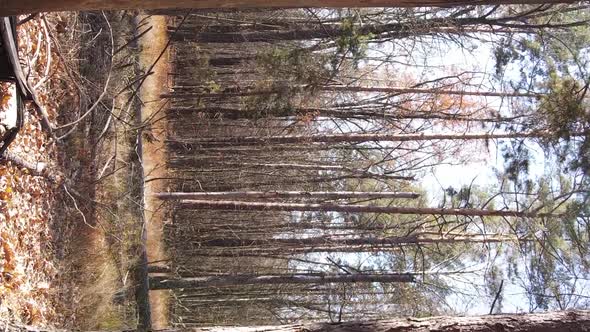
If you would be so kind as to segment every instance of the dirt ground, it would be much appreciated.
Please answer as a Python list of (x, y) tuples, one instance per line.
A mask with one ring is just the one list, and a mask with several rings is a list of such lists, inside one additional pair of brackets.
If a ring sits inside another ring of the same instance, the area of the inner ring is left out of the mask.
[[(166, 50), (163, 55), (155, 64), (151, 70), (154, 73), (147, 77), (141, 88), (140, 96), (144, 104), (142, 108), (142, 121), (152, 123), (145, 131), (143, 137), (143, 165), (146, 182), (144, 186), (144, 201), (145, 211), (144, 216), (146, 223), (147, 239), (146, 243), (148, 260), (150, 262), (164, 261), (167, 257), (163, 244), (163, 227), (166, 216), (161, 202), (153, 197), (152, 193), (166, 191), (165, 184), (158, 180), (150, 181), (150, 179), (166, 177), (166, 154), (164, 142), (166, 138), (167, 128), (164, 109), (166, 101), (160, 100), (159, 95), (165, 90), (168, 72), (168, 54)], [(153, 27), (140, 42), (141, 49), (140, 64), (147, 71), (166, 48), (167, 38), (167, 28), (165, 16), (138, 16), (139, 20)], [(168, 304), (169, 298), (168, 291), (150, 291), (150, 303), (153, 329), (161, 329), (168, 326)]]

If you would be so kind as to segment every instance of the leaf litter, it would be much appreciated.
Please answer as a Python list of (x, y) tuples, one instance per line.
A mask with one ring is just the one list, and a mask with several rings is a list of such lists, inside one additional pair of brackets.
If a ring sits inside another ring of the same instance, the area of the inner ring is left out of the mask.
[[(31, 175), (28, 169), (24, 169), (2, 159), (0, 163), (0, 318), (20, 323), (41, 326), (58, 326), (72, 318), (68, 311), (60, 311), (64, 299), (72, 295), (63, 291), (67, 282), (62, 275), (63, 254), (59, 248), (67, 237), (60, 233), (68, 228), (58, 224), (62, 221), (52, 211), (59, 197), (60, 187), (43, 177)], [(63, 68), (53, 57), (51, 43), (44, 20), (38, 16), (18, 27), (19, 49), (21, 62), (40, 103), (45, 109), (53, 125), (58, 115), (59, 103), (64, 99), (56, 98), (56, 91), (64, 91)], [(8, 150), (29, 162), (42, 162), (52, 165), (57, 165), (57, 147), (42, 129), (40, 119), (29, 106), (24, 113), (24, 126)]]

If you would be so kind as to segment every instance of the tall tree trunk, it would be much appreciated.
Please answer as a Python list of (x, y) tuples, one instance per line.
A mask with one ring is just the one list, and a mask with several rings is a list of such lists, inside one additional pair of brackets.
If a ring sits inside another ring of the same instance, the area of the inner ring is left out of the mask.
[(380, 213), (399, 214), (422, 215), (446, 215), (469, 216), (491, 216), (514, 217), (526, 218), (545, 217), (558, 217), (561, 215), (542, 213), (507, 210), (489, 210), (466, 208), (438, 208), (416, 207), (380, 206), (358, 205), (320, 204), (286, 203), (269, 203), (238, 201), (219, 201), (197, 200), (181, 200), (180, 205), (184, 208), (223, 210), (266, 211), (325, 211), (356, 213)]
[[(194, 41), (204, 43), (237, 43), (260, 42), (295, 41), (319, 39), (335, 39), (343, 35), (350, 33), (349, 28), (338, 24), (321, 24), (313, 28), (305, 28), (286, 30), (262, 31), (219, 32), (211, 31), (197, 32), (188, 29), (176, 33), (171, 37), (178, 41)], [(384, 37), (388, 39), (398, 38), (405, 38), (409, 36), (423, 36), (442, 32), (451, 33), (456, 33), (466, 26), (470, 31), (479, 26), (502, 27), (506, 22), (484, 17), (472, 17), (458, 18), (444, 17), (424, 19), (417, 24), (392, 23), (384, 24), (364, 24), (357, 27), (355, 32), (359, 35), (370, 36), (374, 40)]]
[[(286, 135), (278, 136), (253, 136), (231, 137), (209, 138), (183, 139), (171, 139), (166, 141), (173, 147), (184, 147), (194, 145), (261, 145), (265, 144), (330, 143), (350, 143), (381, 142), (385, 141), (394, 142), (424, 141), (439, 140), (482, 140), (499, 139), (522, 138), (532, 138), (551, 137), (553, 133), (545, 131), (536, 131), (532, 132), (524, 132), (493, 134), (486, 133), (468, 134), (383, 134), (379, 133), (375, 134), (357, 134), (353, 133), (339, 134)], [(572, 136), (583, 136), (585, 133), (573, 133)]]
[[(296, 90), (303, 90), (312, 88), (317, 91), (365, 93), (369, 92), (374, 93), (403, 94), (433, 94), (446, 95), (469, 96), (504, 97), (539, 97), (541, 94), (533, 93), (507, 92), (495, 91), (470, 91), (455, 89), (427, 88), (397, 87), (374, 87), (352, 86), (317, 86), (312, 87), (305, 85), (295, 85), (290, 88)], [(271, 89), (261, 90), (254, 87), (231, 87), (219, 92), (212, 93), (202, 92), (186, 92), (176, 91), (159, 95), (161, 98), (182, 99), (196, 99), (206, 97), (234, 97), (258, 95), (264, 95), (282, 92), (284, 89)]]
[(337, 192), (319, 192), (297, 191), (244, 191), (242, 192), (179, 192), (157, 193), (155, 195), (158, 199), (167, 200), (196, 199), (233, 199), (264, 198), (268, 199), (277, 198), (310, 198), (333, 199), (346, 199), (350, 198), (361, 199), (384, 198), (403, 198), (414, 199), (419, 197), (419, 193), (409, 192), (349, 192), (345, 191)]
[[(350, 178), (398, 179), (399, 180), (414, 180), (413, 176), (400, 176), (392, 174), (384, 174), (376, 173), (366, 169), (358, 169), (340, 165), (303, 164), (275, 163), (250, 163), (244, 162), (240, 163), (236, 163), (220, 161), (215, 161), (211, 164), (218, 166), (229, 166), (228, 171), (236, 171), (252, 168), (288, 169), (302, 171), (327, 171), (355, 175)], [(168, 165), (170, 168), (195, 167), (205, 170), (209, 163), (202, 162), (203, 159), (200, 159), (190, 156), (184, 157), (177, 157), (169, 161)], [(236, 150), (223, 148), (217, 148), (221, 150), (214, 152), (221, 152), (225, 154), (236, 153)], [(301, 149), (293, 149), (296, 151), (305, 150), (305, 148), (313, 149), (308, 146), (302, 146)], [(251, 152), (247, 146), (245, 151)], [(223, 160), (228, 156), (222, 155)]]
[(2, 0), (0, 4), (0, 14), (6, 16), (38, 12), (59, 11), (119, 10), (124, 9), (167, 9), (184, 8), (207, 9), (217, 8), (221, 9), (234, 8), (290, 8), (313, 7), (412, 7), (481, 5), (486, 4), (529, 4), (552, 3), (570, 3), (574, 1), (562, 0), (439, 0), (365, 0), (361, 1), (339, 0), (324, 0), (319, 2), (315, 0), (276, 0), (272, 1), (252, 0), (218, 0), (214, 1), (192, 0), (54, 0), (50, 1), (44, 0)]
[(333, 246), (355, 246), (359, 252), (410, 244), (447, 243), (498, 243), (519, 240), (515, 236), (496, 234), (483, 235), (479, 234), (455, 234), (446, 236), (426, 234), (418, 234), (414, 235), (397, 237), (388, 237), (340, 238), (332, 236), (324, 236), (304, 238), (284, 238), (262, 239), (232, 238), (228, 238), (205, 240), (198, 241), (200, 246), (231, 247), (253, 247), (257, 246), (267, 248), (279, 248), (282, 246), (296, 246), (307, 247), (312, 249), (317, 248)]
[[(377, 110), (355, 109), (345, 110), (321, 108), (296, 108), (286, 111), (284, 110), (268, 111), (265, 118), (273, 118), (282, 120), (301, 121), (296, 116), (304, 116), (308, 115), (314, 118), (320, 117), (348, 119), (355, 118), (360, 118), (364, 119), (372, 117), (397, 120), (404, 119), (441, 120), (473, 122), (507, 122), (515, 120), (517, 117), (478, 117), (470, 115), (458, 114), (448, 114), (429, 111), (430, 112), (420, 112), (408, 113), (403, 111), (401, 112), (392, 109), (382, 110)], [(254, 119), (260, 116), (260, 112), (254, 109), (225, 108), (221, 107), (198, 108), (190, 107), (172, 107), (167, 110), (171, 112), (188, 113), (195, 113), (202, 112), (212, 114), (223, 114), (224, 119)]]
[(414, 276), (411, 274), (402, 273), (398, 274), (294, 274), (272, 275), (254, 275), (248, 274), (238, 275), (216, 276), (185, 278), (170, 278), (159, 276), (150, 277), (150, 289), (154, 290), (167, 289), (214, 287), (218, 287), (238, 285), (249, 285), (292, 284), (314, 284), (337, 283), (376, 282), (386, 283), (401, 282), (407, 283), (414, 282)]
[[(455, 332), (459, 331), (468, 332), (554, 332), (577, 331), (583, 332), (590, 331), (590, 310), (572, 310), (566, 311), (539, 313), (491, 315), (465, 317), (445, 316), (422, 318), (400, 318), (385, 320), (336, 323), (315, 323), (274, 326), (240, 327), (239, 332), (253, 332), (257, 331), (274, 332), (296, 332), (300, 331), (313, 332), (350, 332), (354, 331), (363, 332), (393, 331), (398, 332), (425, 332), (429, 331), (448, 332)], [(208, 327), (191, 329), (192, 332), (222, 332), (237, 331), (231, 327)], [(177, 330), (171, 330), (165, 332), (182, 332)]]
[[(460, 331), (467, 332), (557, 332), (575, 331), (586, 332), (590, 331), (590, 310), (570, 310), (564, 311), (522, 314), (506, 314), (462, 317), (452, 316), (442, 316), (422, 318), (396, 318), (387, 320), (334, 323), (309, 323), (275, 326), (227, 327), (175, 328), (158, 331), (163, 332), (262, 332), (298, 332), (302, 331), (311, 332), (380, 332), (385, 331), (408, 332), (425, 332), (429, 331), (450, 332)], [(0, 329), (7, 332), (28, 332), (32, 331), (45, 332), (69, 332), (63, 329), (39, 328), (5, 322), (0, 322)]]

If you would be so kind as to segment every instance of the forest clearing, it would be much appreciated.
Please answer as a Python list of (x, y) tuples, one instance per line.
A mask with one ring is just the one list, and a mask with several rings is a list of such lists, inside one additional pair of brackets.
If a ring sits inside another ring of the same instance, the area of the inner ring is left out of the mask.
[[(302, 4), (221, 1), (215, 9), (189, 1), (136, 3), (131, 0), (92, 2), (61, 0), (54, 3), (0, 1), (0, 14), (14, 16), (3, 21), (0, 78), (0, 233), (0, 328), (10, 331), (568, 331), (590, 331), (590, 140), (589, 84), (590, 80), (590, 6), (587, 2), (534, 1), (479, 2), (433, 1), (379, 1), (355, 5), (331, 0), (322, 5)], [(19, 51), (10, 53), (12, 38)]]

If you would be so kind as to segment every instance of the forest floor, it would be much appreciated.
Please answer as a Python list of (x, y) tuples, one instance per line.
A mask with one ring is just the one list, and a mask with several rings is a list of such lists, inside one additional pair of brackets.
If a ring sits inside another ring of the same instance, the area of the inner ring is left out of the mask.
[[(1, 161), (0, 167), (0, 318), (9, 319), (32, 324), (45, 324), (51, 321), (63, 322), (70, 318), (70, 311), (62, 301), (65, 298), (75, 297), (75, 291), (69, 287), (69, 270), (65, 268), (67, 259), (64, 245), (74, 228), (71, 224), (59, 221), (55, 214), (51, 213), (59, 208), (59, 202), (65, 199), (60, 187), (44, 178), (31, 175), (27, 169), (23, 169), (9, 162)], [(58, 66), (47, 53), (47, 49), (42, 40), (46, 30), (45, 22), (41, 20), (34, 20), (20, 26), (18, 36), (21, 42), (20, 52), (27, 55), (24, 60), (29, 64), (24, 73), (29, 76), (50, 119), (55, 121), (60, 108), (71, 102), (72, 97), (61, 88), (50, 98), (50, 93), (59, 83), (52, 79), (45, 79), (46, 69), (50, 71), (58, 70)], [(60, 157), (57, 148), (43, 132), (39, 119), (35, 113), (29, 110), (24, 113), (24, 127), (8, 150), (12, 153), (16, 154), (30, 162), (44, 162), (61, 171), (65, 171), (58, 163)], [(60, 99), (64, 104), (57, 103)]]
[[(142, 189), (141, 157), (137, 149), (142, 128), (151, 128), (142, 113), (140, 104), (149, 105), (147, 114), (154, 115), (150, 101), (157, 98), (156, 92), (138, 91), (140, 79), (156, 48), (161, 49), (151, 36), (149, 43), (139, 45), (135, 37), (148, 28), (145, 21), (138, 24), (136, 11), (107, 13), (97, 12), (82, 14), (68, 13), (42, 14), (19, 26), (21, 60), (26, 74), (30, 71), (30, 81), (56, 130), (54, 139), (42, 131), (38, 116), (31, 109), (25, 112), (25, 126), (9, 150), (31, 162), (42, 161), (48, 163), (53, 173), (61, 175), (62, 182), (54, 183), (6, 161), (0, 161), (0, 319), (39, 326), (52, 326), (85, 330), (134, 328), (137, 321), (133, 290), (136, 282), (133, 277), (142, 240), (144, 199)], [(157, 159), (145, 158), (146, 175), (157, 174)], [(157, 129), (143, 130), (145, 136), (158, 138)], [(152, 257), (159, 257), (158, 244), (151, 244)], [(147, 87), (159, 88), (159, 81), (146, 80)], [(160, 215), (147, 213), (147, 220), (160, 220)], [(146, 143), (148, 155), (159, 150)], [(151, 212), (158, 209), (152, 202), (146, 201)], [(148, 52), (145, 58), (140, 59), (141, 46)], [(154, 308), (165, 308), (166, 300), (160, 300), (160, 307), (155, 303)], [(167, 319), (156, 311), (157, 319)]]

